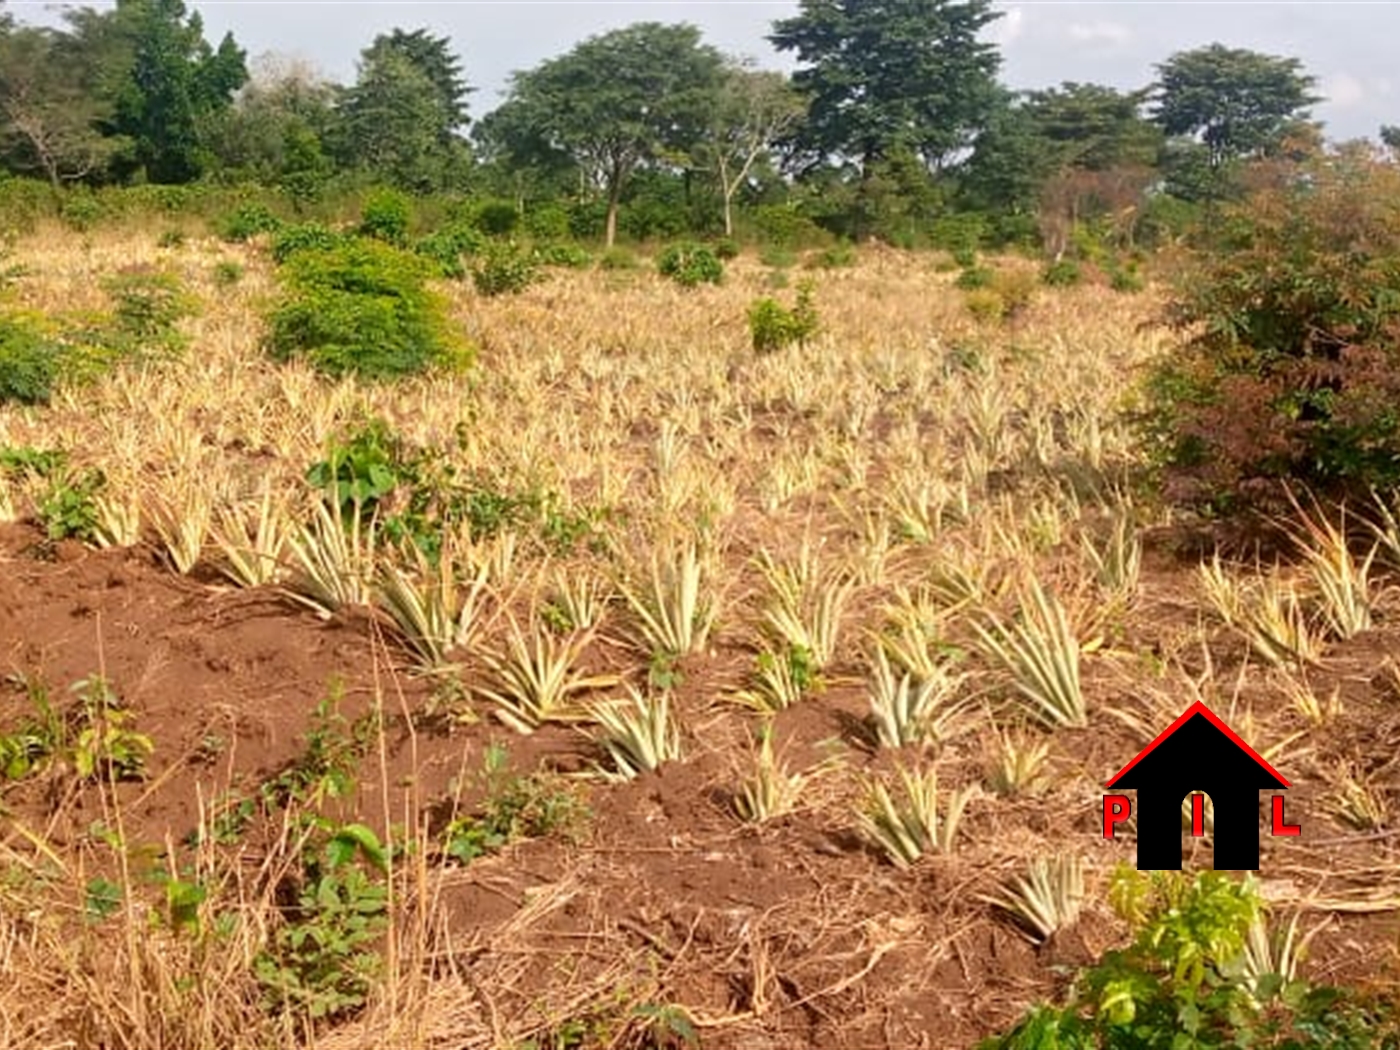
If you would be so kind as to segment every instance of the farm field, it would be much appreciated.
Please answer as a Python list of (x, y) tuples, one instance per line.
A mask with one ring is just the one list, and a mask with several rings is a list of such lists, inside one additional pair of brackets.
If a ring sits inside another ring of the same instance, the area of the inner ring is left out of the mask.
[[(478, 349), (471, 372), (372, 386), (270, 361), (261, 344), (276, 278), (264, 248), (198, 239), (161, 247), (154, 232), (48, 232), (16, 243), (12, 304), (44, 317), (103, 310), (102, 278), (136, 266), (173, 272), (197, 305), (178, 361), (111, 373), (40, 408), (0, 407), (0, 893), (0, 1045), (134, 1047), (448, 1047), (962, 1048), (1003, 1029), (1126, 936), (1105, 895), (1114, 865), (1133, 862), (1132, 836), (1102, 837), (1102, 784), (1195, 700), (1203, 700), (1285, 775), (1299, 838), (1262, 837), (1261, 888), (1276, 921), (1312, 935), (1302, 971), (1317, 981), (1385, 980), (1394, 953), (1400, 881), (1390, 829), (1400, 716), (1395, 532), (1363, 563), (1300, 511), (1301, 550), (1263, 549), (1174, 516), (1138, 484), (1140, 444), (1127, 420), (1143, 365), (1173, 350), (1156, 291), (1037, 287), (1027, 307), (1004, 322), (977, 318), (936, 255), (863, 248), (852, 266), (791, 269), (787, 289), (751, 254), (730, 262), (722, 285), (683, 289), (650, 269), (559, 270), (517, 295), (484, 298), (467, 282), (441, 282), (454, 323)], [(1039, 930), (994, 901), (1048, 857), (1083, 871), (1078, 916)], [(807, 279), (821, 327), (805, 344), (756, 355), (746, 316), (756, 297), (790, 299)], [(370, 520), (345, 522), (325, 490), (357, 493), (426, 547)], [(889, 830), (930, 778), (933, 827)], [(1210, 867), (1210, 839), (1183, 835), (1189, 867)], [(329, 449), (379, 468), (344, 480)], [(52, 538), (89, 512), (93, 539)]]

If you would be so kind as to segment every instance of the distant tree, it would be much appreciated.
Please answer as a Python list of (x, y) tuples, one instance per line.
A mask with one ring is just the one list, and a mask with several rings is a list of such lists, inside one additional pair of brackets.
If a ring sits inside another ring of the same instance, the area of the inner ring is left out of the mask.
[(405, 189), (422, 192), (444, 188), (462, 174), (468, 160), (466, 143), (459, 133), (467, 123), (465, 101), (469, 90), (461, 76), (459, 59), (450, 52), (447, 39), (430, 37), (423, 29), (409, 33), (398, 30), (378, 37), (362, 52), (357, 82), (345, 92), (339, 108), (342, 119), (341, 159), (348, 166), (359, 166)]
[(1156, 104), (1154, 120), (1168, 136), (1186, 136), (1204, 147), (1206, 163), (1215, 170), (1233, 160), (1263, 155), (1282, 141), (1292, 127), (1308, 119), (1308, 108), (1320, 99), (1311, 92), (1317, 81), (1304, 72), (1300, 59), (1279, 57), (1214, 44), (1175, 55), (1157, 67), (1159, 78), (1154, 90)]
[(722, 56), (702, 41), (699, 29), (685, 24), (640, 23), (587, 39), (565, 54), (512, 76), (509, 96), (496, 113), (490, 127), (494, 154), (514, 157), (517, 163), (553, 165), (565, 158), (575, 166), (583, 181), (605, 195), (607, 209), (605, 232), (608, 245), (615, 243), (618, 209), (625, 187), (637, 171), (649, 165), (683, 166), (710, 129), (721, 80)]
[(133, 164), (153, 183), (181, 183), (197, 178), (207, 165), (207, 134), (247, 78), (246, 55), (227, 34), (215, 49), (204, 38), (202, 20), (197, 12), (188, 14), (183, 0), (118, 0), (114, 9), (97, 17), (110, 18), (117, 38), (111, 60), (125, 65), (108, 69), (116, 80), (115, 109), (107, 130), (131, 140)]
[(1390, 125), (1383, 125), (1379, 132), (1379, 137), (1382, 144), (1398, 156), (1400, 156), (1400, 126)]
[(995, 46), (981, 38), (982, 31), (1000, 16), (986, 0), (801, 0), (798, 15), (775, 22), (769, 40), (781, 52), (794, 52), (802, 67), (792, 76), (793, 85), (809, 99), (809, 113), (800, 133), (801, 143), (818, 164), (835, 155), (853, 160), (865, 174), (877, 163), (903, 153), (913, 153), (932, 169), (940, 169), (967, 150), (995, 112), (1001, 92), (996, 80), (1001, 58)]
[(1025, 107), (1032, 124), (1054, 153), (1056, 166), (1101, 171), (1122, 166), (1141, 167), (1156, 165), (1163, 145), (1163, 131), (1142, 114), (1150, 91), (1123, 92), (1108, 86), (1067, 82), (1056, 88), (1027, 92)]
[(16, 28), (0, 11), (0, 162), (14, 172), (40, 174), (56, 189), (64, 183), (84, 179), (100, 171), (112, 154), (115, 145), (103, 137), (97, 124), (111, 115), (112, 106), (92, 91), (83, 66), (74, 61), (63, 34), (47, 28), (25, 26)]
[(724, 230), (727, 236), (733, 235), (733, 200), (752, 174), (757, 163), (769, 153), (777, 142), (801, 122), (805, 109), (802, 98), (793, 91), (786, 76), (779, 72), (753, 69), (751, 63), (731, 61), (724, 71), (708, 132), (695, 151), (697, 166), (714, 174), (723, 203)]

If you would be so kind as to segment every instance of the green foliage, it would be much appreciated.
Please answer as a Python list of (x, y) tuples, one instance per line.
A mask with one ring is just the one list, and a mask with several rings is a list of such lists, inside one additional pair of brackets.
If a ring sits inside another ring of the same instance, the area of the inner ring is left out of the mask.
[(740, 256), (741, 246), (734, 238), (724, 237), (714, 242), (712, 250), (717, 258), (724, 262), (730, 261)]
[(481, 253), (472, 271), (473, 285), (481, 295), (490, 297), (519, 293), (539, 279), (539, 264), (535, 254), (512, 242), (497, 242), (490, 245)]
[(68, 734), (66, 721), (49, 700), (47, 688), (39, 678), (14, 675), (8, 681), (24, 688), (33, 711), (11, 730), (0, 734), (0, 773), (8, 780), (21, 780), (43, 767), (47, 760), (65, 750)]
[(367, 197), (362, 207), (358, 232), (363, 236), (375, 239), (400, 248), (406, 244), (409, 229), (413, 219), (413, 205), (411, 199), (402, 192), (391, 189), (377, 189)]
[(281, 807), (297, 803), (319, 807), (324, 800), (344, 798), (354, 789), (356, 766), (371, 746), (376, 720), (373, 713), (352, 723), (340, 710), (343, 699), (343, 686), (336, 680), (314, 710), (301, 755), (278, 774), (261, 785), (260, 794), (265, 803)]
[(0, 312), (0, 403), (13, 402), (30, 405), (47, 403), (64, 369), (64, 347), (47, 336), (38, 322), (18, 313)]
[(1032, 274), (1020, 270), (998, 271), (978, 267), (963, 271), (957, 286), (968, 289), (963, 279), (975, 275), (967, 281), (973, 286), (966, 292), (965, 305), (978, 320), (986, 322), (999, 322), (1011, 319), (1024, 311), (1032, 301), (1037, 280)]
[(71, 746), (71, 757), (76, 776), (85, 781), (100, 775), (116, 780), (138, 779), (143, 778), (146, 758), (155, 750), (150, 737), (135, 732), (130, 726), (134, 716), (122, 703), (106, 678), (97, 673), (77, 682), (72, 688), (79, 701), (77, 732)]
[(598, 263), (599, 268), (606, 271), (630, 271), (638, 269), (640, 264), (636, 255), (633, 251), (625, 247), (615, 246), (605, 250), (599, 258)]
[(955, 286), (961, 290), (968, 291), (989, 288), (996, 278), (996, 272), (992, 268), (973, 264), (963, 268), (955, 281)]
[(447, 856), (463, 864), (500, 849), (518, 839), (559, 834), (575, 840), (591, 816), (584, 800), (558, 776), (538, 772), (526, 775), (508, 771), (506, 749), (493, 744), (486, 752), (481, 778), (485, 799), (473, 813), (455, 818), (444, 831), (444, 851)]
[(1064, 258), (1047, 264), (1041, 274), (1041, 281), (1048, 286), (1055, 287), (1074, 287), (1083, 282), (1083, 272), (1078, 262), (1073, 259)]
[(413, 249), (417, 254), (436, 263), (443, 277), (451, 279), (464, 279), (468, 272), (463, 258), (476, 255), (485, 250), (487, 243), (483, 235), (475, 228), (459, 221), (418, 239)]
[(490, 200), (482, 203), (477, 209), (473, 219), (473, 224), (477, 230), (491, 237), (508, 237), (515, 233), (521, 222), (520, 211), (513, 202), (499, 200)]
[(338, 377), (353, 373), (367, 379), (390, 379), (438, 367), (462, 368), (471, 363), (471, 350), (449, 324), (445, 302), (424, 284), (434, 271), (430, 263), (418, 256), (375, 241), (357, 241), (326, 250), (305, 249), (291, 256), (284, 266), (284, 296), (271, 316), (269, 350), (278, 361), (303, 356), (322, 372)]
[(51, 542), (73, 539), (89, 542), (95, 539), (99, 517), (95, 497), (106, 485), (105, 477), (100, 470), (90, 469), (82, 472), (66, 470), (56, 472), (49, 477), (49, 484), (38, 498), (37, 519)]
[(760, 354), (772, 353), (794, 344), (801, 346), (817, 332), (818, 318), (812, 298), (815, 289), (809, 281), (799, 285), (795, 307), (790, 310), (771, 298), (760, 299), (750, 307), (748, 317), (754, 351)]
[(1125, 264), (1115, 260), (1110, 265), (1108, 272), (1110, 288), (1115, 291), (1129, 294), (1141, 292), (1145, 289), (1146, 283), (1135, 262), (1130, 261)]
[(242, 264), (234, 260), (222, 260), (215, 265), (212, 274), (213, 282), (219, 289), (227, 289), (239, 283), (243, 278), (245, 270)]
[(524, 217), (524, 232), (537, 241), (549, 243), (566, 241), (573, 236), (568, 209), (558, 204), (550, 203), (532, 207), (527, 210)]
[(1342, 497), (1400, 484), (1400, 270), (1400, 171), (1364, 156), (1344, 153), (1294, 169), (1283, 167), (1273, 184), (1260, 189), (1249, 201), (1226, 209), (1176, 278), (1169, 319), (1189, 335), (1177, 353), (1163, 360), (1151, 378), (1146, 432), (1165, 468), (1169, 493), (1176, 499), (1220, 509), (1228, 506), (1281, 504), (1283, 486), (1300, 482), (1321, 493)]
[(186, 339), (178, 329), (179, 322), (193, 315), (196, 307), (195, 300), (184, 292), (179, 277), (170, 273), (134, 266), (104, 278), (101, 286), (113, 303), (112, 327), (101, 340), (107, 349), (122, 357), (139, 355), (172, 356), (185, 349)]
[(586, 269), (592, 265), (593, 259), (592, 255), (580, 245), (570, 242), (549, 242), (534, 245), (531, 253), (540, 265), (573, 269)]
[(828, 235), (807, 216), (792, 205), (761, 205), (753, 212), (753, 220), (765, 245), (790, 250), (821, 243), (829, 239)]
[(347, 244), (349, 240), (346, 236), (320, 223), (306, 223), (283, 227), (277, 232), (271, 244), (271, 253), (275, 262), (283, 265), (295, 255), (302, 252), (328, 252)]
[(254, 972), (264, 992), (266, 1008), (273, 1011), (291, 1011), (316, 1021), (330, 1020), (363, 1006), (383, 964), (375, 948), (387, 925), (389, 898), (387, 880), (389, 850), (368, 827), (356, 823), (337, 827), (320, 822), (316, 833), (303, 851), (303, 866), (292, 888), (296, 905), (283, 911), (283, 924), (274, 929), (267, 948), (254, 959)]
[(1356, 1050), (1393, 1044), (1398, 1033), (1389, 1009), (1378, 1009), (1341, 990), (1289, 979), (1283, 974), (1247, 975), (1245, 948), (1251, 927), (1261, 916), (1264, 908), (1251, 880), (1236, 882), (1224, 873), (1139, 872), (1122, 867), (1115, 877), (1112, 895), (1119, 914), (1133, 924), (1136, 936), (1128, 948), (1110, 952), (1078, 976), (1063, 1007), (1039, 1005), (1006, 1033), (982, 1041), (978, 1050), (1092, 1050), (1122, 1047), (1169, 1050), (1204, 1050), (1227, 1047), (1254, 1050)]
[(829, 270), (849, 268), (857, 263), (858, 257), (855, 247), (848, 243), (841, 243), (822, 250), (809, 261), (808, 265), (813, 268)]
[(283, 226), (282, 221), (262, 202), (249, 202), (240, 205), (218, 224), (219, 235), (227, 242), (245, 242), (260, 234), (276, 234)]
[(65, 196), (59, 206), (59, 216), (67, 226), (78, 232), (89, 232), (99, 224), (106, 216), (106, 211), (99, 200), (89, 192), (75, 191)]
[(681, 244), (672, 246), (663, 253), (658, 262), (658, 271), (684, 287), (696, 287), (702, 283), (719, 284), (723, 280), (724, 264), (709, 247), (697, 244)]

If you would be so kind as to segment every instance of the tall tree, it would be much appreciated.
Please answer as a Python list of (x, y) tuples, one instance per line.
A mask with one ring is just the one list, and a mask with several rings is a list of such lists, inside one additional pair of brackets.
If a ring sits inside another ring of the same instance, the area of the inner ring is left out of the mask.
[(996, 80), (1001, 58), (995, 46), (979, 36), (999, 16), (989, 0), (802, 0), (798, 15), (775, 22), (769, 40), (780, 52), (794, 52), (802, 66), (793, 76), (793, 85), (810, 99), (810, 110), (800, 140), (819, 162), (835, 155), (856, 161), (864, 174), (877, 163), (905, 152), (917, 155), (932, 169), (942, 168), (968, 148), (994, 112), (1001, 93)]
[(1216, 44), (1176, 54), (1157, 67), (1159, 79), (1154, 89), (1156, 104), (1154, 118), (1168, 136), (1185, 136), (1202, 145), (1210, 168), (1218, 168), (1232, 160), (1261, 155), (1277, 145), (1296, 124), (1307, 121), (1309, 107), (1320, 100), (1312, 91), (1317, 81), (1304, 72), (1301, 61)]
[(1127, 93), (1103, 85), (1067, 82), (1058, 87), (1026, 93), (1025, 108), (1028, 116), (1053, 153), (1056, 165), (1099, 171), (1126, 166), (1141, 167), (1156, 165), (1162, 146), (1163, 132), (1144, 116), (1142, 110), (1148, 98), (1148, 89)]
[(91, 88), (83, 63), (76, 61), (65, 35), (47, 28), (28, 26), (12, 27), (0, 12), (0, 159), (9, 170), (42, 175), (56, 190), (62, 183), (84, 179), (100, 171), (113, 152), (114, 144), (103, 137), (96, 125), (111, 115), (111, 106)]
[(706, 135), (716, 102), (724, 59), (715, 49), (702, 43), (700, 29), (686, 24), (640, 23), (587, 39), (569, 52), (512, 76), (509, 96), (491, 122), (496, 151), (522, 160), (567, 157), (607, 201), (606, 238), (610, 246), (616, 239), (618, 209), (625, 186), (640, 168), (656, 164), (680, 167)]
[(208, 154), (207, 133), (247, 79), (246, 56), (228, 33), (215, 49), (205, 39), (200, 14), (187, 11), (183, 0), (118, 0), (115, 9), (104, 14), (110, 17), (128, 58), (124, 68), (110, 71), (119, 78), (110, 130), (132, 141), (134, 165), (153, 183), (180, 183), (197, 178), (206, 166)]
[(752, 174), (756, 166), (781, 138), (797, 126), (806, 111), (802, 98), (793, 91), (786, 76), (779, 72), (753, 69), (752, 63), (731, 61), (725, 68), (707, 134), (695, 151), (698, 166), (713, 173), (722, 198), (725, 235), (733, 235), (733, 200)]
[(428, 191), (445, 188), (463, 172), (467, 161), (466, 143), (459, 133), (468, 122), (466, 100), (469, 90), (447, 39), (432, 37), (424, 30), (408, 32), (398, 30), (378, 36), (362, 53), (357, 81), (345, 94), (339, 110), (343, 119), (343, 161), (382, 175), (407, 190)]

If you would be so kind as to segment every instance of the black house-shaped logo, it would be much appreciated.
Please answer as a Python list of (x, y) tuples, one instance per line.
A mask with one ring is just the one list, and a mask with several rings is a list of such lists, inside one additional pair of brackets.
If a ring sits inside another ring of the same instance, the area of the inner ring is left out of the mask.
[[(1137, 790), (1137, 868), (1144, 870), (1180, 870), (1182, 862), (1181, 840), (1183, 801), (1188, 793), (1202, 791), (1212, 799), (1214, 811), (1214, 867), (1218, 870), (1258, 870), (1260, 859), (1259, 791), (1286, 789), (1289, 782), (1203, 704), (1197, 701), (1106, 783), (1109, 788)], [(1281, 829), (1283, 797), (1275, 796), (1275, 834), (1296, 834), (1296, 828)]]

